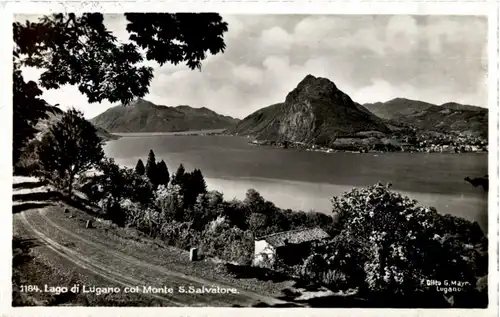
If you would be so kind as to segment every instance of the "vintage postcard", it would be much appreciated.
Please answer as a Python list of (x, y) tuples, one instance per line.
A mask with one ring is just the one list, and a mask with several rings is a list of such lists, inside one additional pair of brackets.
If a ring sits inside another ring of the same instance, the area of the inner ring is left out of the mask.
[[(363, 3), (359, 4), (297, 3), (220, 3), (148, 4), (134, 3), (8, 5), (5, 54), (12, 63), (12, 105), (2, 118), (11, 131), (5, 144), (12, 144), (12, 160), (5, 164), (12, 192), (3, 200), (12, 207), (12, 215), (4, 214), (13, 249), (6, 251), (10, 280), (5, 282), (8, 315), (63, 314), (57, 307), (73, 307), (75, 314), (129, 314), (127, 307), (185, 308), (167, 313), (221, 315), (231, 308), (231, 314), (318, 314), (353, 314), (347, 308), (363, 309), (363, 314), (436, 314), (492, 316), (498, 312), (498, 203), (497, 167), (498, 70), (498, 3)], [(112, 312), (85, 310), (98, 307), (116, 307)]]

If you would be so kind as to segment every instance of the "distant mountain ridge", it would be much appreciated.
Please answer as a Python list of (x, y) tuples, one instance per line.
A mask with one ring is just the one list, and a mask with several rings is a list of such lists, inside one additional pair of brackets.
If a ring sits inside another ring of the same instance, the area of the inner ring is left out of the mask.
[(186, 105), (182, 105), (175, 107), (162, 106), (156, 105), (146, 100), (140, 98), (126, 106), (118, 106), (110, 108), (90, 120), (93, 124), (106, 130), (112, 132), (174, 132), (200, 130), (224, 129), (234, 125), (240, 120), (227, 116), (221, 115), (205, 107), (199, 108), (194, 108)]
[(445, 133), (464, 133), (476, 136), (487, 137), (488, 133), (488, 109), (469, 105), (464, 105), (453, 102), (445, 103), (441, 105), (437, 105), (420, 101), (402, 98), (397, 98), (390, 101), (364, 104), (363, 106), (379, 117), (394, 122), (398, 122), (412, 126), (422, 131), (431, 131)]
[(252, 135), (259, 139), (281, 142), (286, 141), (325, 145), (330, 145), (338, 138), (350, 137), (364, 133), (387, 133), (391, 131), (384, 122), (361, 105), (355, 102), (346, 94), (337, 88), (334, 83), (325, 78), (308, 75), (286, 96), (285, 101), (259, 110), (251, 114), (238, 123), (230, 132), (245, 135)]

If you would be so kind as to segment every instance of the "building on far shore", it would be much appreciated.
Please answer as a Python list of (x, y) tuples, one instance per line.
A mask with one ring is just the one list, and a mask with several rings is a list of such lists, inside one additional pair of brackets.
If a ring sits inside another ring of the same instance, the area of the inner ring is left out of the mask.
[(257, 266), (264, 266), (271, 265), (278, 259), (289, 265), (297, 264), (310, 254), (311, 246), (312, 242), (318, 241), (330, 238), (330, 235), (320, 228), (310, 228), (306, 229), (302, 229), (277, 233), (261, 237), (255, 238), (255, 250), (253, 264)]

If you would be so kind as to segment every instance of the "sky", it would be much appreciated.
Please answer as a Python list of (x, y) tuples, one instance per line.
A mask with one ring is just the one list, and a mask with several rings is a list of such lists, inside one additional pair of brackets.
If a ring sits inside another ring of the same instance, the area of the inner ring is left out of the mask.
[[(192, 71), (187, 66), (166, 64), (160, 67), (157, 63), (147, 63), (154, 67), (154, 76), (146, 99), (158, 105), (177, 106), (207, 107), (221, 114), (242, 118), (259, 109), (285, 100), (287, 94), (308, 74), (329, 79), (354, 100), (361, 103), (385, 101), (400, 97), (440, 104), (447, 102), (456, 102), (487, 107), (487, 18), (477, 16), (333, 15), (221, 15), (228, 24), (229, 31), (224, 36), (227, 47), (223, 54), (209, 55), (203, 63), (201, 71)], [(51, 104), (59, 104), (62, 109), (74, 107), (82, 111), (87, 118), (92, 118), (112, 106), (119, 105), (106, 102), (90, 104), (76, 87), (65, 86), (60, 89), (45, 91), (43, 98)], [(105, 24), (121, 41), (127, 41), (126, 21), (123, 15), (105, 15)], [(26, 67), (23, 71), (25, 79), (38, 80), (41, 70)], [(16, 20), (26, 20), (27, 16), (17, 16)]]

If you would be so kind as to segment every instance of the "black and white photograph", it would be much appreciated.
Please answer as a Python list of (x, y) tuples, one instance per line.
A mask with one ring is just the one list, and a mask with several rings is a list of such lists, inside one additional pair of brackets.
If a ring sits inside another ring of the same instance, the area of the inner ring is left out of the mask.
[(12, 144), (12, 307), (135, 307), (406, 308), (489, 308), (489, 289), (499, 287), (491, 277), (490, 222), (498, 222), (498, 215), (488, 217), (489, 195), (497, 195), (498, 189), (489, 179), (498, 169), (489, 165), (490, 143), (489, 117), (498, 115), (489, 95), (489, 24), (487, 15), (421, 14), (306, 14), (187, 12), (75, 12), (15, 13), (12, 18), (13, 51)]

